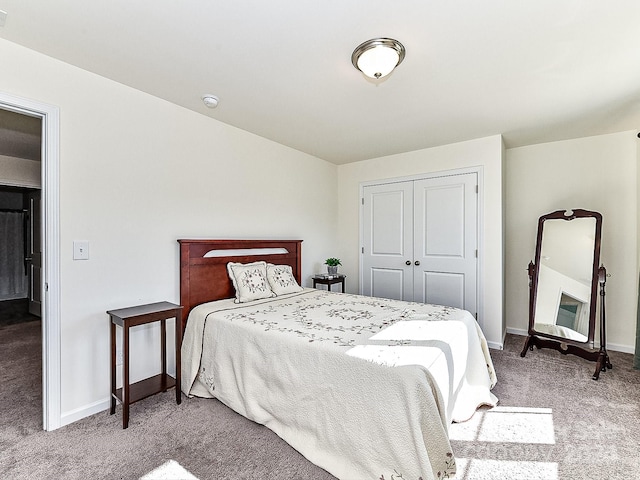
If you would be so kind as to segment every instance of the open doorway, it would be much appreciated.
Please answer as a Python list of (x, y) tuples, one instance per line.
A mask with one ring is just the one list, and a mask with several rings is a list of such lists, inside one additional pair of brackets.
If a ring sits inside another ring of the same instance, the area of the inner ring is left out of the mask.
[[(41, 223), (42, 153), (43, 149), (42, 118), (0, 108), (0, 302), (12, 302), (11, 305), (26, 305), (28, 313), (41, 317), (41, 293), (42, 289), (41, 260), (42, 231)], [(9, 321), (1, 312), (9, 310), (5, 307), (0, 306), (0, 324)], [(18, 309), (15, 313), (20, 317)]]
[[(15, 125), (11, 122), (37, 121), (37, 141), (25, 142), (26, 132), (20, 130), (0, 140), (6, 149), (13, 148), (12, 153), (0, 153), (0, 184), (12, 187), (25, 196), (28, 210), (29, 204), (39, 206), (38, 212), (31, 212), (29, 219), (34, 224), (32, 241), (37, 238), (42, 254), (23, 261), (29, 262), (26, 268), (37, 267), (38, 272), (30, 276), (33, 296), (29, 301), (32, 309), (41, 309), (40, 338), (41, 351), (34, 349), (36, 355), (40, 352), (42, 379), (41, 397), (42, 427), (46, 430), (53, 430), (62, 426), (60, 398), (61, 383), (60, 346), (60, 270), (59, 225), (59, 107), (22, 97), (0, 92), (0, 126)], [(31, 157), (23, 152), (17, 154), (15, 149), (25, 148), (27, 143), (35, 153)]]
[(21, 421), (21, 428), (34, 429), (43, 428), (42, 401), (43, 396), (42, 367), (42, 327), (41, 314), (43, 285), (41, 272), (42, 218), (41, 213), (42, 157), (42, 118), (0, 108), (0, 340), (4, 354), (10, 357), (2, 361), (5, 383), (4, 388), (19, 392), (20, 397), (29, 407), (18, 415), (5, 415), (3, 428), (13, 428), (13, 422)]

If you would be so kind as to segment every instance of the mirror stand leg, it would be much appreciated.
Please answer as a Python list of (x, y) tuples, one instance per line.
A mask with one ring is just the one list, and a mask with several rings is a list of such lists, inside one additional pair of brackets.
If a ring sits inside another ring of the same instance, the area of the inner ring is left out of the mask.
[(596, 365), (596, 369), (592, 378), (594, 380), (598, 380), (601, 371), (605, 371), (608, 369), (612, 369), (612, 365), (607, 352), (606, 349), (601, 349), (599, 353)]
[(611, 369), (613, 368), (608, 355), (605, 351), (605, 364), (606, 368)]
[(523, 349), (520, 355), (521, 357), (525, 357), (527, 350), (533, 350), (533, 347), (535, 343), (535, 339), (532, 335), (528, 335), (526, 341), (525, 341)]
[(603, 358), (602, 354), (600, 354), (597, 361), (595, 371), (592, 377), (592, 379), (597, 381), (599, 378), (600, 373), (603, 369)]

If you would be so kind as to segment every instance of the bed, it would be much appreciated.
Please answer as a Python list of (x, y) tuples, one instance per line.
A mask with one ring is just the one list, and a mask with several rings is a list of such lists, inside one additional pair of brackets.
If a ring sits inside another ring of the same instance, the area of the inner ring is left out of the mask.
[[(498, 399), (490, 392), (497, 380), (484, 336), (471, 313), (454, 308), (362, 296), (301, 287), (301, 240), (180, 240), (180, 299), (183, 306), (182, 391), (189, 396), (215, 398), (245, 417), (268, 427), (312, 462), (340, 479), (407, 480), (454, 478), (456, 462), (447, 436), (450, 422), (467, 420), (480, 405), (496, 405)], [(238, 293), (229, 275), (228, 264), (242, 266), (258, 262), (286, 268), (295, 279), (297, 288), (282, 290), (279, 294), (237, 304)]]

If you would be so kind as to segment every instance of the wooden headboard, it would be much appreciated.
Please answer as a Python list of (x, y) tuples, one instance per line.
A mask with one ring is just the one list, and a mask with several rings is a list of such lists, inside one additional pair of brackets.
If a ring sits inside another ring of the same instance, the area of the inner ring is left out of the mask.
[[(226, 266), (228, 262), (246, 263), (263, 260), (269, 263), (291, 266), (296, 279), (301, 285), (301, 246), (302, 240), (250, 240), (216, 239), (212, 240), (200, 239), (191, 240), (187, 239), (179, 239), (180, 249), (180, 302), (183, 307), (182, 314), (182, 333), (184, 331), (189, 313), (194, 306), (211, 301), (235, 297), (235, 291), (232, 283), (228, 275)], [(279, 249), (285, 253), (274, 253), (274, 249)], [(230, 250), (236, 250), (226, 254)]]

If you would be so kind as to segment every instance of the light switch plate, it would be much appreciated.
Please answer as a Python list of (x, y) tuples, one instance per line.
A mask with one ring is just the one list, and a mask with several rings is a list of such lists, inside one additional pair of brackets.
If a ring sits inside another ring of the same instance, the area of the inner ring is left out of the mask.
[(89, 241), (73, 241), (73, 260), (89, 260)]

